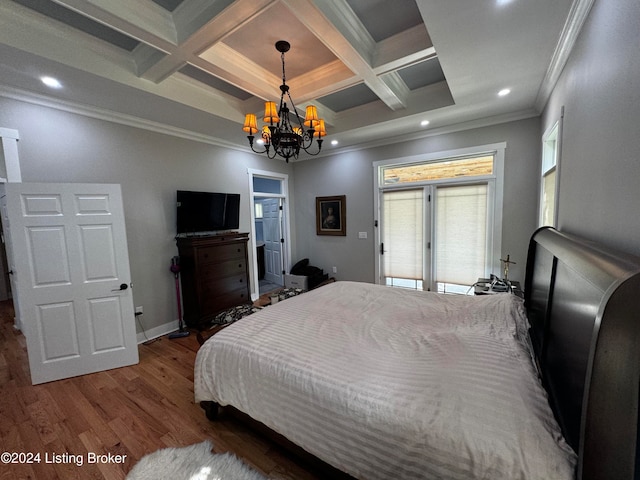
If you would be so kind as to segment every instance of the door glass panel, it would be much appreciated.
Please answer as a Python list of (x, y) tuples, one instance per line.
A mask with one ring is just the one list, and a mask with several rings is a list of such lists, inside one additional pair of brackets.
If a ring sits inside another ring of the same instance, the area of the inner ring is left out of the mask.
[(436, 275), (435, 280), (440, 291), (440, 284), (462, 285), (467, 286), (472, 285), (479, 277), (483, 277), (486, 269), (487, 243), (487, 184), (441, 187), (436, 190), (436, 204), (435, 259)]
[(388, 285), (401, 286), (422, 289), (424, 240), (423, 238), (424, 200), (423, 188), (414, 190), (388, 191), (383, 193), (384, 251), (383, 257), (385, 281)]

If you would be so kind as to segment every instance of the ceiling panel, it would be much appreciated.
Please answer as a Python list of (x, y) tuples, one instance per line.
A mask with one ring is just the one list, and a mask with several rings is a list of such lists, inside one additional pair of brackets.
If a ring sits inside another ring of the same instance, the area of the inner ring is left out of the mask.
[(446, 80), (437, 56), (425, 61), (399, 70), (398, 73), (409, 89), (413, 90)]
[(253, 96), (251, 94), (228, 83), (192, 65), (186, 65), (178, 71), (185, 75), (219, 91), (221, 91), (241, 100), (247, 100)]
[(329, 95), (319, 98), (318, 101), (335, 112), (340, 112), (359, 106), (361, 106), (380, 99), (363, 83), (357, 85)]
[(173, 12), (182, 2), (183, 4), (183, 0), (153, 0), (153, 2), (171, 12)]
[(301, 23), (288, 7), (280, 3), (276, 3), (224, 39), (224, 43), (239, 54), (249, 59), (259, 62), (260, 66), (279, 77), (282, 76), (281, 54), (275, 49), (275, 43), (280, 40), (288, 41), (292, 48), (285, 54), (286, 74), (289, 80), (336, 60), (336, 56), (307, 28)]
[(110, 44), (131, 52), (138, 46), (140, 42), (119, 32), (65, 7), (50, 0), (12, 0), (18, 3), (50, 18), (89, 34)]
[(419, 10), (414, 0), (347, 0), (347, 2), (374, 40), (379, 42), (402, 32), (422, 23), (422, 18)]

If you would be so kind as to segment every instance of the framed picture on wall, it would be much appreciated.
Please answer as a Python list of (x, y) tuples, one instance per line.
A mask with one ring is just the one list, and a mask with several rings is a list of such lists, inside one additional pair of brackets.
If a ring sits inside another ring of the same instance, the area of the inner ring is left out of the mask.
[(316, 231), (317, 235), (325, 235), (346, 236), (346, 195), (339, 196), (316, 197)]

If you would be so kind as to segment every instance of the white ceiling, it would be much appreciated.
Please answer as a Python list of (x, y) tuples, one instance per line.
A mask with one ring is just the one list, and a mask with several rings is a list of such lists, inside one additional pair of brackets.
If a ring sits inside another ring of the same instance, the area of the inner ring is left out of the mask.
[[(586, 13), (580, 11), (585, 0), (241, 0), (0, 0), (0, 94), (80, 110), (107, 117), (115, 113), (121, 121), (143, 121), (152, 128), (166, 129), (207, 142), (249, 150), (241, 126), (246, 112), (260, 113), (265, 100), (278, 101), (282, 69), (275, 42), (282, 39), (291, 43), (291, 50), (285, 55), (287, 84), (298, 109), (313, 102), (328, 125), (324, 152), (392, 142), (467, 126), (501, 122), (540, 114)], [(64, 88), (51, 91), (38, 80), (41, 75), (57, 76)], [(500, 89), (511, 88), (511, 94), (502, 98), (496, 95)], [(338, 139), (338, 147), (328, 144)]]

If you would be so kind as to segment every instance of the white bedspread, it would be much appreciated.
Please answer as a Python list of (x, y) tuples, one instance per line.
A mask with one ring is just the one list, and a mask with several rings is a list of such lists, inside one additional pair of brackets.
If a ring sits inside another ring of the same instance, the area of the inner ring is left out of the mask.
[(525, 342), (527, 325), (521, 300), (510, 294), (476, 297), (434, 294), (352, 282), (337, 282), (268, 307), (224, 329), (204, 344), (198, 353), (195, 369), (195, 401), (211, 400), (224, 405), (233, 405), (328, 463), (360, 479), (543, 479), (573, 479), (576, 455), (565, 442), (548, 405), (546, 394), (538, 381)]

